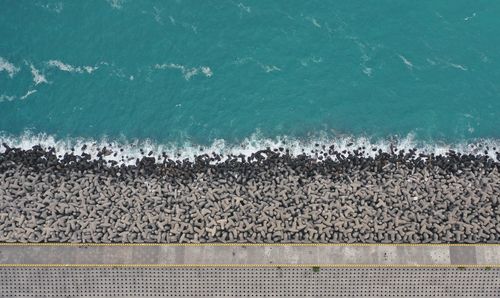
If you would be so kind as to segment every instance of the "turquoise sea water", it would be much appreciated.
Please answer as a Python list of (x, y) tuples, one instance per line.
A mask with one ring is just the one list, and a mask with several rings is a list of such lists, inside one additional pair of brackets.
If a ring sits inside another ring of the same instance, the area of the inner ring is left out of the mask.
[(407, 1), (380, 0), (376, 1), (125, 1), (18, 1), (0, 0), (0, 132), (5, 140), (44, 134), (56, 140), (76, 139), (149, 140), (155, 143), (187, 143), (206, 145), (218, 140), (236, 144), (247, 138), (275, 138), (279, 136), (302, 140), (314, 140), (321, 136), (334, 139), (348, 136), (380, 139), (407, 136), (427, 142), (459, 143), (479, 139), (498, 140), (500, 134), (500, 1)]

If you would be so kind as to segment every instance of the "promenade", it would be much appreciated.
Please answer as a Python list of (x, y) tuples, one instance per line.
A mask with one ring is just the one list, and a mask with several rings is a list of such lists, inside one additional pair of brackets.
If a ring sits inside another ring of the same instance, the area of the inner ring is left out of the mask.
[(312, 244), (256, 244), (191, 244), (187, 245), (173, 244), (125, 244), (101, 245), (91, 244), (84, 245), (74, 244), (11, 244), (5, 243), (0, 246), (0, 266), (140, 266), (224, 266), (241, 267), (276, 266), (361, 267), (365, 266), (406, 267), (500, 267), (500, 245), (414, 245)]

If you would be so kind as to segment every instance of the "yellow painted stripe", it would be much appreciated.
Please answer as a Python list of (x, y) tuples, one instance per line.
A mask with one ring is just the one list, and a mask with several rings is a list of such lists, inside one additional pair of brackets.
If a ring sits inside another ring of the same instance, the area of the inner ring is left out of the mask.
[(201, 268), (205, 267), (220, 268), (300, 268), (310, 268), (314, 267), (325, 268), (500, 268), (500, 264), (0, 264), (0, 267), (33, 267), (37, 268), (52, 267), (64, 267), (89, 268), (93, 267), (98, 268), (128, 268), (132, 267), (155, 268)]
[(130, 247), (137, 246), (141, 247), (150, 246), (167, 246), (174, 247), (178, 246), (182, 247), (211, 246), (262, 246), (266, 247), (275, 246), (310, 246), (342, 247), (351, 246), (355, 247), (368, 246), (378, 247), (383, 246), (420, 247), (431, 246), (487, 246), (500, 247), (500, 243), (485, 243), (467, 244), (453, 243), (449, 244), (445, 243), (421, 243), (417, 244), (401, 243), (389, 244), (391, 243), (16, 243), (0, 242), (0, 246), (74, 246), (78, 247), (85, 246), (101, 246), (106, 247), (117, 246)]

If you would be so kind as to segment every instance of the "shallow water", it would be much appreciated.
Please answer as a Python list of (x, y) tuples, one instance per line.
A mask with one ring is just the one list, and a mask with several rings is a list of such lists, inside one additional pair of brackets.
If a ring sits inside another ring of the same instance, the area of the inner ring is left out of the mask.
[(500, 2), (490, 1), (423, 1), (311, 1), (292, 3), (287, 1), (147, 1), (0, 1), (0, 129), (2, 140), (27, 146), (39, 142), (72, 142), (72, 147), (78, 138), (87, 143), (105, 138), (122, 144), (147, 140), (156, 147), (167, 144), (183, 154), (201, 146), (241, 148), (240, 143), (256, 149), (284, 137), (305, 148), (318, 141), (344, 143), (347, 135), (362, 143), (365, 137), (375, 142), (391, 137), (435, 147), (445, 143), (457, 145), (481, 139), (494, 144), (500, 139), (500, 82), (500, 37), (496, 29), (499, 25)]

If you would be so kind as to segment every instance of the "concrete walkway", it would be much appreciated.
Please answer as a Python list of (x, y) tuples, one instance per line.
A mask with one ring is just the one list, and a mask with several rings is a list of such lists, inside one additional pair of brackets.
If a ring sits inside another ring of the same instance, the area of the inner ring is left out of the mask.
[(448, 267), (500, 267), (500, 245), (328, 245), (183, 245), (24, 245), (1, 243), (0, 248), (0, 266), (142, 266), (246, 266), (250, 267), (267, 266), (274, 266), (367, 267)]

